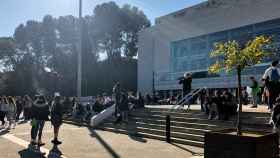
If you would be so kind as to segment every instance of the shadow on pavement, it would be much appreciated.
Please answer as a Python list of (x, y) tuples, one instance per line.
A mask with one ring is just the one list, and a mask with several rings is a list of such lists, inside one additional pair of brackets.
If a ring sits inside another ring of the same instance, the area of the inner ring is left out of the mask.
[(53, 146), (49, 153), (48, 158), (62, 158), (63, 153), (61, 151), (57, 145), (53, 145)]
[[(110, 127), (114, 129), (113, 131), (110, 131), (118, 134), (124, 134), (124, 133), (128, 135), (130, 139), (134, 140), (135, 141), (143, 143), (147, 143), (147, 139), (143, 139), (145, 138), (140, 134), (137, 131), (138, 126), (137, 122), (133, 119), (131, 119), (127, 122), (124, 122), (120, 120), (114, 119), (116, 120), (112, 121), (114, 125), (114, 126)], [(123, 132), (124, 131), (126, 132)]]
[(0, 136), (3, 135), (7, 134), (8, 132), (9, 134), (9, 130), (3, 129), (4, 130), (0, 130)]
[(133, 141), (137, 141), (143, 143), (147, 143), (147, 140), (143, 138), (143, 136), (137, 133), (129, 133), (128, 135), (130, 139), (135, 140)]
[(25, 150), (22, 150), (18, 152), (20, 156), (20, 158), (47, 158), (45, 156), (38, 154), (35, 153), (27, 149), (23, 149)]
[(203, 153), (198, 153), (190, 149), (189, 149), (177, 144), (171, 143), (171, 145), (172, 145), (186, 151), (190, 153), (194, 156), (203, 156)]
[(113, 150), (115, 149), (112, 149), (110, 145), (105, 142), (102, 137), (93, 130), (91, 129), (89, 129), (91, 133), (90, 135), (93, 137), (95, 137), (103, 146), (108, 152), (109, 153), (110, 153), (113, 158), (120, 158), (120, 156)]
[(21, 120), (16, 123), (19, 125), (24, 124), (29, 122), (26, 120)]

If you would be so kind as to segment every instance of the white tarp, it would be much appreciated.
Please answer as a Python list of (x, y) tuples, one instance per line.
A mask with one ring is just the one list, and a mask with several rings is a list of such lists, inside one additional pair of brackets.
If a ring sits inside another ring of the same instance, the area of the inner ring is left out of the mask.
[(106, 119), (112, 116), (115, 112), (115, 104), (110, 107), (104, 110), (98, 114), (92, 117), (90, 122), (90, 126), (92, 127), (96, 127), (97, 126), (101, 123)]

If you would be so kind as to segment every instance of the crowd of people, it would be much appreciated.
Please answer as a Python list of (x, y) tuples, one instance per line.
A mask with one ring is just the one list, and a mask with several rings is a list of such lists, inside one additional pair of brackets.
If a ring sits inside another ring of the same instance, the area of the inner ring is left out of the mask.
[(72, 117), (72, 118), (80, 120), (81, 122), (85, 122), (89, 123), (90, 119), (91, 118), (95, 115), (110, 107), (115, 104), (115, 116), (117, 119), (116, 123), (117, 122), (128, 122), (128, 113), (131, 109), (136, 108), (143, 108), (145, 104), (144, 97), (139, 93), (136, 94), (132, 92), (127, 92), (121, 89), (121, 87), (119, 83), (117, 83), (113, 88), (113, 95), (106, 95), (108, 94), (104, 93), (101, 95), (94, 96), (90, 97), (86, 97), (86, 100), (82, 101), (75, 101), (74, 105), (70, 111), (68, 109), (68, 111), (67, 115)]
[[(280, 92), (280, 74), (279, 61), (273, 61), (270, 66), (264, 73), (260, 81), (254, 76), (249, 77), (250, 84), (246, 87), (242, 87), (241, 92), (242, 92), (240, 98), (243, 105), (253, 104), (249, 108), (257, 108), (259, 104), (267, 105), (268, 110), (274, 115), (279, 115), (280, 117), (280, 112), (274, 112), (275, 107), (279, 104), (280, 107), (280, 98), (278, 99)], [(209, 119), (220, 119), (227, 120), (231, 116), (235, 114), (238, 108), (238, 102), (237, 91), (233, 89), (208, 89), (204, 88), (197, 94), (192, 96), (185, 104), (188, 105), (187, 109), (190, 109), (190, 104), (195, 103), (198, 99), (201, 105), (201, 111), (206, 113)], [(175, 105), (185, 96), (191, 93), (192, 87), (192, 77), (191, 73), (185, 73), (183, 78), (179, 78), (179, 82), (182, 86), (182, 91), (176, 95), (171, 95), (167, 98), (161, 97), (158, 95), (151, 95), (147, 94), (145, 98), (145, 104), (171, 104)], [(247, 89), (250, 88), (250, 91)], [(279, 102), (278, 104), (277, 99)]]
[[(16, 127), (17, 122), (24, 121), (30, 121), (31, 127), (31, 144), (44, 145), (42, 141), (42, 137), (45, 121), (50, 121), (54, 128), (54, 137), (52, 141), (55, 144), (59, 144), (63, 143), (58, 140), (59, 129), (62, 123), (63, 115), (67, 115), (81, 120), (82, 121), (89, 121), (92, 116), (115, 104), (115, 117), (117, 118), (116, 122), (128, 122), (128, 117), (129, 111), (133, 108), (142, 108), (146, 105), (155, 104), (177, 104), (180, 99), (191, 92), (192, 77), (190, 73), (186, 73), (184, 77), (179, 79), (179, 84), (182, 84), (183, 89), (183, 93), (177, 96), (173, 95), (167, 99), (163, 99), (155, 95), (151, 96), (147, 94), (144, 98), (140, 93), (135, 94), (126, 92), (123, 90), (118, 82), (113, 88), (113, 95), (102, 94), (95, 97), (91, 97), (87, 102), (82, 102), (73, 97), (62, 97), (59, 93), (55, 93), (54, 97), (47, 97), (43, 95), (39, 95), (32, 97), (26, 95), (23, 97), (0, 96), (0, 118), (1, 124), (0, 129), (10, 130)], [(280, 70), (278, 67), (278, 61), (274, 61), (271, 65), (265, 72), (260, 83), (254, 76), (250, 76), (251, 86), (250, 84), (251, 92), (252, 104), (251, 108), (256, 108), (260, 102), (266, 103), (268, 108), (272, 112), (271, 122), (275, 124), (280, 123)], [(199, 99), (201, 106), (201, 111), (205, 113), (208, 117), (208, 119), (214, 119), (227, 120), (232, 116), (236, 114), (238, 108), (237, 95), (230, 89), (208, 89), (204, 88), (185, 103), (190, 109), (190, 104)], [(245, 87), (242, 91), (241, 100), (245, 105), (249, 96)]]
[(51, 121), (54, 128), (54, 139), (51, 141), (55, 144), (62, 144), (58, 139), (59, 128), (62, 123), (62, 118), (65, 111), (67, 107), (71, 107), (71, 102), (68, 98), (64, 98), (57, 94), (52, 98), (41, 95), (37, 95), (33, 97), (33, 98), (27, 95), (23, 97), (18, 96), (16, 97), (9, 96), (9, 97), (4, 96), (0, 97), (0, 113), (1, 127), (0, 125), (1, 130), (10, 130), (15, 128), (17, 123), (24, 122), (30, 122), (31, 128), (31, 139), (30, 144), (35, 145), (35, 144), (40, 145), (45, 145), (42, 141), (42, 135), (44, 127), (45, 121)]

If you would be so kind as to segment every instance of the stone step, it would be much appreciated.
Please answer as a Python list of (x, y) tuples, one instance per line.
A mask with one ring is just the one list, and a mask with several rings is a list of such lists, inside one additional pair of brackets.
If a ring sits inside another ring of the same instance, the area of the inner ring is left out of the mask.
[[(142, 109), (137, 109), (134, 111), (145, 112), (155, 113), (174, 114), (183, 114), (187, 115), (190, 114), (188, 115), (197, 114), (201, 114), (201, 111), (199, 110), (192, 110), (176, 109), (160, 108), (144, 108)], [(260, 117), (270, 117), (270, 113), (253, 112), (243, 112), (244, 115)]]
[[(131, 126), (129, 130), (133, 130), (137, 128), (149, 129), (160, 130), (164, 131), (165, 133), (165, 125), (150, 124), (139, 122), (132, 122), (134, 123), (129, 123), (129, 126)], [(171, 126), (171, 131), (173, 132), (184, 133), (198, 135), (204, 135), (205, 131), (206, 132), (210, 130), (200, 129), (191, 128), (179, 127)], [(110, 122), (106, 123), (104, 123), (103, 126), (110, 127), (115, 127), (117, 126)]]
[[(186, 122), (195, 123), (212, 124), (226, 125), (230, 124), (234, 124), (234, 121), (229, 121), (213, 120), (208, 120), (208, 118), (207, 117), (201, 118), (203, 117), (184, 117), (172, 116), (171, 114), (170, 119), (171, 121)], [(144, 114), (139, 114), (133, 113), (132, 115), (131, 113), (131, 118), (135, 118), (133, 117), (140, 118), (148, 118), (158, 120), (165, 120), (166, 118), (166, 116), (162, 115), (158, 115), (152, 114), (154, 115)]]
[[(130, 113), (136, 114), (134, 113), (142, 114), (159, 115), (167, 115), (183, 117), (192, 117), (207, 118), (207, 115), (202, 112), (198, 111), (179, 112), (167, 112), (155, 111), (151, 111), (135, 110)], [(260, 113), (246, 112), (242, 112), (242, 117), (259, 118), (270, 118), (270, 114), (268, 113)]]
[[(155, 135), (165, 136), (165, 129), (159, 129), (146, 127), (140, 126), (129, 125), (129, 124), (124, 126), (120, 125), (116, 125), (110, 124), (109, 127), (114, 128), (126, 130), (131, 131), (139, 132), (143, 133), (147, 133)], [(171, 137), (178, 138), (186, 139), (188, 140), (199, 141), (203, 142), (204, 140), (204, 133), (202, 133), (202, 135), (195, 134), (184, 132), (185, 133), (180, 132), (176, 132), (171, 130)], [(108, 123), (107, 125), (106, 123), (102, 126), (107, 127), (108, 127)]]
[[(217, 128), (218, 127), (226, 127), (231, 128), (235, 126), (232, 124), (223, 124), (225, 123), (220, 124), (216, 123), (217, 124), (198, 123), (194, 122), (195, 123), (190, 122), (178, 121), (171, 120), (171, 126), (180, 127), (193, 128), (200, 129), (213, 130)], [(150, 124), (166, 125), (166, 123), (165, 119), (160, 120), (148, 118), (134, 117), (133, 116), (133, 120), (136, 120), (137, 122), (141, 122), (145, 123)]]
[[(189, 140), (177, 138), (171, 138), (171, 142), (174, 143), (182, 144), (187, 145), (195, 146), (199, 147), (203, 147), (204, 143), (202, 142)], [(153, 139), (164, 141), (166, 140), (165, 136), (156, 135), (149, 133), (141, 132), (137, 132), (137, 133), (133, 133), (133, 136), (135, 134), (139, 137), (139, 136), (141, 137)], [(98, 127), (101, 129), (107, 131), (119, 133), (124, 134), (132, 134), (132, 133), (127, 131), (128, 130), (119, 129), (108, 127)]]

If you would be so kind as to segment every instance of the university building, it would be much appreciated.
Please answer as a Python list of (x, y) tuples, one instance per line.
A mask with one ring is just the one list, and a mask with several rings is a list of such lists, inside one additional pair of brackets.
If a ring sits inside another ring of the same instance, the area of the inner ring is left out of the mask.
[[(143, 93), (152, 93), (153, 91), (164, 92), (170, 92), (182, 89), (178, 82), (178, 78), (182, 77), (185, 72), (189, 72), (193, 74), (193, 89), (205, 87), (210, 88), (233, 88), (237, 87), (237, 79), (234, 72), (228, 74), (224, 72), (216, 75), (208, 75), (208, 67), (215, 62), (213, 59), (209, 58), (209, 54), (213, 48), (214, 43), (219, 42), (224, 42), (230, 40), (235, 40), (243, 43), (259, 35), (272, 35), (275, 43), (275, 47), (280, 47), (280, 0), (210, 0), (191, 7), (157, 18), (155, 22), (155, 25), (139, 33), (138, 79), (138, 90)], [(277, 58), (279, 52), (275, 51), (276, 55), (264, 60), (263, 63), (246, 69), (242, 75), (242, 81), (244, 86), (249, 85), (249, 76), (254, 76), (260, 78), (273, 59)]]

